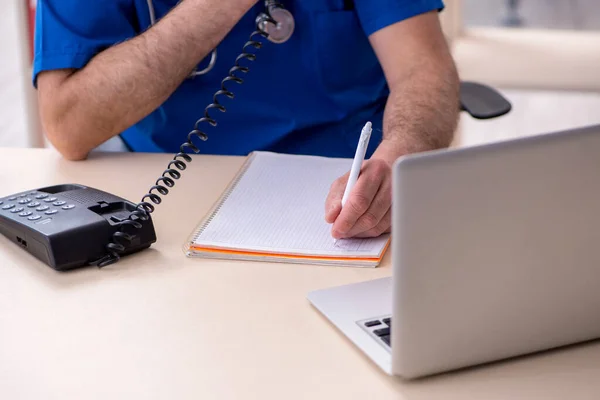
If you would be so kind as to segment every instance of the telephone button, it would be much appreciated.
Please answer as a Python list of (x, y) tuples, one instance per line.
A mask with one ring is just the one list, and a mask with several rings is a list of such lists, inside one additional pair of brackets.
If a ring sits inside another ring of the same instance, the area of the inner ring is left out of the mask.
[(41, 216), (39, 215), (31, 215), (33, 216), (29, 216), (28, 219), (29, 220), (33, 221), (41, 219)]
[(27, 217), (33, 214), (32, 213), (31, 211), (24, 211), (18, 214), (21, 217)]
[(17, 207), (19, 208), (14, 208), (11, 210), (9, 211), (12, 213), (19, 213), (25, 210), (24, 209), (23, 207)]
[(49, 210), (44, 213), (47, 215), (53, 215), (57, 213), (58, 211), (54, 209), (53, 210)]
[(74, 208), (76, 206), (72, 204), (67, 204), (69, 205), (65, 205), (61, 208), (64, 210), (69, 210)]
[(7, 204), (3, 206), (2, 207), (3, 210), (8, 210), (16, 206), (13, 204)]
[(13, 201), (17, 199), (17, 197), (15, 196), (13, 196), (8, 199), (9, 201)]
[(28, 197), (27, 196), (27, 194), (22, 194), (17, 197), (22, 198)]
[(48, 197), (48, 194), (47, 194), (41, 193), (43, 194), (39, 194), (36, 196), (36, 200), (37, 199), (39, 200), (44, 199)]
[(40, 212), (45, 211), (49, 209), (49, 206), (45, 205), (43, 205), (38, 207), (37, 206), (36, 211)]
[(50, 203), (59, 200), (55, 197), (51, 197), (44, 199), (44, 202)]
[(29, 198), (24, 198), (20, 200), (19, 201), (18, 203), (23, 205), (24, 204), (30, 203), (31, 201), (31, 199)]
[(67, 203), (64, 201), (56, 201), (52, 204), (55, 206), (61, 206)]
[(36, 201), (32, 202), (27, 205), (27, 207), (32, 208), (40, 206), (41, 203)]

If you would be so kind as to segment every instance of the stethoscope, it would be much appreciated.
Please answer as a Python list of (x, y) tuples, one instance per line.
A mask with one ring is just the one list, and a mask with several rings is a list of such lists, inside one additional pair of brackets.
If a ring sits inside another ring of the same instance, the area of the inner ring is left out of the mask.
[[(265, 0), (265, 5), (266, 11), (259, 14), (256, 19), (257, 27), (268, 35), (268, 40), (278, 44), (286, 42), (293, 34), (295, 27), (295, 21), (293, 15), (287, 10), (283, 6), (278, 0)], [(215, 66), (217, 58), (217, 48), (212, 51), (209, 64), (205, 69), (198, 71), (196, 70), (191, 73), (190, 77), (203, 75), (211, 71)], [(156, 23), (156, 15), (153, 0), (147, 0), (151, 26)]]

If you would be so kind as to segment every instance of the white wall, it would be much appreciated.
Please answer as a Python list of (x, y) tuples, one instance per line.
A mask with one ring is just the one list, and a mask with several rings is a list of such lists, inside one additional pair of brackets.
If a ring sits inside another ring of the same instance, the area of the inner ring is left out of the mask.
[(18, 18), (19, 12), (18, 2), (23, 0), (0, 0), (3, 4), (0, 14), (0, 58), (0, 146), (21, 147), (28, 145), (26, 118), (25, 97), (23, 87), (25, 76), (29, 71), (22, 68), (22, 59), (19, 39), (20, 27)]

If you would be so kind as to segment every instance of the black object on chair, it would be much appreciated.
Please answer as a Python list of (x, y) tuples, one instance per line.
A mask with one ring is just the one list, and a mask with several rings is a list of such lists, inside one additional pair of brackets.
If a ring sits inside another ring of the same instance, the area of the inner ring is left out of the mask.
[(480, 119), (489, 119), (498, 117), (506, 114), (511, 111), (512, 105), (505, 97), (496, 90), (488, 86), (474, 82), (464, 81), (460, 83), (460, 95), (461, 111), (467, 111), (473, 118)]

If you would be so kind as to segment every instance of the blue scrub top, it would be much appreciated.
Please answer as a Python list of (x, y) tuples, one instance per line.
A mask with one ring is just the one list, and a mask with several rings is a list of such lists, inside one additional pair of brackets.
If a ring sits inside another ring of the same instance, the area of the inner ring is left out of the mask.
[[(209, 135), (209, 140), (198, 143), (202, 154), (245, 155), (255, 150), (337, 157), (353, 157), (362, 126), (368, 120), (372, 121), (374, 129), (367, 156), (371, 155), (381, 139), (383, 112), (389, 92), (382, 69), (368, 40), (368, 35), (389, 25), (422, 13), (443, 8), (443, 0), (280, 0), (296, 19), (296, 29), (291, 39), (282, 45), (268, 42), (257, 52), (257, 60), (251, 63), (249, 74), (237, 73), (246, 81), (241, 85), (229, 81), (227, 87), (236, 94), (234, 99), (220, 98), (220, 102), (228, 109), (225, 113), (212, 109), (209, 114), (219, 122), (215, 128), (203, 123), (200, 128)], [(39, 0), (37, 11), (33, 81), (40, 71), (64, 68), (81, 68), (101, 50), (144, 32), (151, 24), (146, 0)], [(250, 35), (256, 29), (255, 18), (264, 9), (264, 1), (259, 1), (218, 45), (218, 58), (214, 69), (206, 75), (185, 80), (167, 101), (151, 114), (122, 133), (122, 137), (131, 150), (143, 152), (176, 152), (212, 100)], [(178, 0), (154, 0), (157, 18), (163, 16), (177, 4)], [(201, 70), (208, 65), (210, 55), (198, 65)]]

